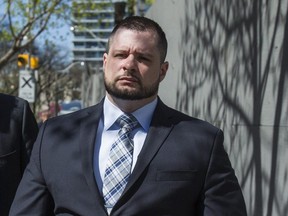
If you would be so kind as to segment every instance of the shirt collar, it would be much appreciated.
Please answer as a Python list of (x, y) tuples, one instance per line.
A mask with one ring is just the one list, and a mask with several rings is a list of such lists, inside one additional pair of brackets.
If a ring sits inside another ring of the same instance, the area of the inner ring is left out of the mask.
[[(139, 123), (146, 132), (148, 132), (152, 117), (157, 104), (157, 99), (156, 97), (153, 101), (140, 108), (132, 113), (134, 117), (138, 120)], [(106, 97), (105, 97), (104, 101), (103, 110), (104, 116), (103, 114), (104, 130), (109, 130), (114, 124), (118, 117), (122, 115), (124, 113), (116, 106)]]

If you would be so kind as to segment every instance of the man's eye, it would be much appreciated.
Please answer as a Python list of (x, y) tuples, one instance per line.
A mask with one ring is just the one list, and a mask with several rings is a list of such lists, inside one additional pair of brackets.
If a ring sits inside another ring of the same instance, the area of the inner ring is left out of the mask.
[(138, 57), (139, 61), (150, 61), (150, 59), (144, 56), (140, 56)]
[(115, 54), (115, 57), (120, 58), (125, 58), (125, 54), (117, 53), (119, 54)]

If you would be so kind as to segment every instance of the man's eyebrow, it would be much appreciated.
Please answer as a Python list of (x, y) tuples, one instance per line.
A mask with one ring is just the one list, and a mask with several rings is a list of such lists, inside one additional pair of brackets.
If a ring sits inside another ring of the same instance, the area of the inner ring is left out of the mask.
[(143, 51), (139, 50), (141, 51), (136, 51), (136, 54), (140, 55), (151, 56), (152, 58), (153, 54), (152, 52)]
[(127, 50), (123, 49), (114, 49), (113, 52), (127, 52)]
[[(136, 51), (134, 52), (138, 55), (150, 57), (153, 57), (153, 53), (144, 51)], [(115, 53), (119, 52), (124, 53), (122, 52), (126, 53), (130, 51), (127, 50), (125, 49), (115, 49), (111, 52)]]

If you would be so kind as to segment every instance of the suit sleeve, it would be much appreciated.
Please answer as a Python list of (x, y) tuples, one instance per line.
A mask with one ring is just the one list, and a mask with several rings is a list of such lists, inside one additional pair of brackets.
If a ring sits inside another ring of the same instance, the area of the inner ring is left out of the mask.
[(34, 216), (52, 216), (54, 208), (54, 203), (42, 174), (41, 167), (40, 157), (41, 143), (41, 139), (45, 126), (45, 122), (43, 126), (42, 126), (32, 150), (30, 161), (25, 170), (21, 181), (19, 185), (13, 202), (8, 216), (21, 216), (25, 215)]
[(223, 142), (223, 132), (219, 130), (215, 138), (214, 144), (212, 150), (209, 164), (206, 176), (204, 188), (203, 214), (200, 215), (211, 216), (216, 216), (217, 215), (222, 216), (226, 215), (241, 216), (247, 216), (246, 208), (244, 200), (240, 186), (234, 172), (227, 154), (224, 149)]

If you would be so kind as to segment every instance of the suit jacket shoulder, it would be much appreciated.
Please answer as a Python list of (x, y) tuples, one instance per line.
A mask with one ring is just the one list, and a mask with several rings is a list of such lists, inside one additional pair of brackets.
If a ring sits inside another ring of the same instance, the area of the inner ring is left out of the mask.
[(38, 127), (34, 116), (29, 106), (28, 102), (20, 98), (4, 94), (0, 94), (0, 204), (0, 215), (7, 215), (19, 183), (29, 159), (33, 144), (36, 139), (38, 131)]
[(159, 102), (156, 108), (154, 115), (154, 123), (159, 121), (162, 124), (170, 125), (171, 124), (176, 125), (183, 124), (187, 124), (191, 126), (195, 126), (200, 127), (198, 128), (202, 130), (205, 129), (204, 132), (206, 132), (210, 131), (213, 133), (218, 133), (218, 131), (222, 129), (220, 129), (208, 122), (188, 115), (184, 113), (167, 106), (160, 99)]

